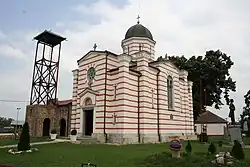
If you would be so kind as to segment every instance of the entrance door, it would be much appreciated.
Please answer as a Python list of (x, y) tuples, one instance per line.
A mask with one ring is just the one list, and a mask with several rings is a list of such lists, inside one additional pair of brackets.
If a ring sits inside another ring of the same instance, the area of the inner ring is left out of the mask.
[(51, 119), (48, 118), (44, 119), (43, 124), (43, 136), (49, 136), (50, 130), (50, 120)]
[(66, 121), (63, 117), (60, 121), (60, 136), (65, 136), (66, 134)]
[(87, 136), (91, 136), (93, 132), (93, 110), (85, 110), (85, 135)]

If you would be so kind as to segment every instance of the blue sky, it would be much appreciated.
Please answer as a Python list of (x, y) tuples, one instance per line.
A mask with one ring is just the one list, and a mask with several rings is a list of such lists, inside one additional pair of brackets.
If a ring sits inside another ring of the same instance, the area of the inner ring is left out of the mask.
[[(98, 0), (76, 0), (72, 1), (66, 0), (56, 0), (52, 1), (48, 0), (39, 1), (29, 0), (22, 1), (16, 0), (6, 0), (0, 2), (0, 20), (2, 24), (1, 27), (2, 31), (6, 32), (10, 32), (14, 29), (24, 29), (28, 30), (33, 29), (42, 29), (47, 28), (54, 27), (55, 22), (62, 21), (68, 21), (73, 20), (82, 19), (82, 17), (78, 17), (73, 10), (69, 9), (79, 4), (83, 4), (90, 5), (96, 2)], [(126, 1), (122, 0), (116, 1), (118, 0), (107, 0), (119, 6), (126, 4)], [(85, 21), (90, 21), (87, 17)]]
[[(188, 1), (184, 0), (157, 0), (157, 4), (150, 0), (80, 0), (55, 0), (51, 1), (47, 0), (40, 1), (28, 0), (23, 1), (17, 0), (2, 0), (0, 3), (0, 57), (0, 99), (19, 100), (29, 100), (35, 48), (35, 42), (31, 39), (45, 29), (51, 30), (63, 36), (67, 37), (67, 41), (63, 42), (60, 70), (58, 95), (60, 99), (67, 99), (71, 98), (72, 86), (72, 70), (76, 68), (76, 61), (93, 47), (94, 43), (97, 43), (97, 49), (102, 51), (106, 49), (116, 53), (121, 53), (121, 41), (124, 37), (126, 30), (131, 26), (136, 23), (136, 18), (139, 13), (141, 17), (141, 23), (151, 31), (156, 42), (156, 57), (166, 55), (184, 55), (188, 57), (195, 55), (203, 55), (207, 50), (214, 49), (219, 49), (231, 56), (235, 64), (231, 72), (233, 79), (237, 81), (237, 92), (231, 95), (235, 99), (237, 111), (235, 115), (239, 115), (244, 104), (243, 97), (248, 90), (250, 77), (246, 71), (250, 70), (248, 63), (250, 60), (250, 49), (249, 45), (250, 31), (250, 12), (248, 8), (250, 5), (250, 0), (243, 0), (239, 2), (234, 0), (213, 0), (209, 1), (203, 0), (192, 0)], [(25, 107), (26, 103), (6, 103), (0, 101), (0, 115), (10, 117), (15, 117), (17, 107), (22, 107), (21, 118), (24, 119)], [(225, 118), (228, 114), (228, 109), (225, 107), (215, 112)]]

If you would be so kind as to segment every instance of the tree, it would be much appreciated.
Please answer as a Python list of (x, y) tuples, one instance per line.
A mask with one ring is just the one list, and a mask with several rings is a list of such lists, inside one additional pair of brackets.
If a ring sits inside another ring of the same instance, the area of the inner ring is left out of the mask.
[(192, 151), (192, 147), (190, 141), (188, 139), (188, 143), (186, 147), (185, 148), (187, 154), (190, 155)]
[(231, 155), (235, 158), (239, 160), (243, 160), (245, 157), (245, 155), (241, 145), (239, 142), (240, 141), (235, 140), (234, 143), (234, 145), (231, 151)]
[(0, 127), (8, 127), (12, 124), (10, 123), (15, 119), (3, 117), (0, 117)]
[(215, 145), (212, 143), (211, 142), (208, 148), (208, 153), (214, 154), (216, 151), (217, 150)]
[(18, 145), (18, 151), (30, 150), (31, 146), (30, 148), (30, 137), (29, 130), (29, 126), (28, 122), (25, 122), (23, 126), (21, 136), (20, 134), (20, 139)]
[(180, 56), (170, 56), (163, 58), (162, 57), (158, 58), (158, 61), (170, 61), (174, 64), (180, 69), (187, 70), (189, 74), (187, 79), (193, 82), (192, 94), (193, 92), (193, 105), (194, 119), (196, 120), (199, 115), (204, 111), (204, 106), (214, 106), (217, 110), (223, 105), (222, 98), (223, 94), (227, 105), (229, 105), (230, 101), (229, 95), (230, 91), (236, 91), (236, 82), (232, 80), (231, 75), (230, 77), (229, 71), (234, 63), (232, 61), (230, 57), (218, 50), (216, 51), (211, 50), (207, 51), (204, 57), (200, 56), (193, 56), (188, 59), (183, 56), (179, 57)]
[[(245, 101), (245, 106), (243, 107), (243, 111), (241, 115), (240, 113), (240, 123), (243, 129), (243, 126), (244, 122), (248, 119), (246, 118), (250, 118), (249, 115), (250, 117), (250, 90), (244, 95)], [(248, 135), (250, 135), (249, 133)], [(249, 129), (250, 131), (250, 128)]]
[(245, 107), (243, 107), (243, 114), (242, 112), (243, 117), (248, 116), (250, 115), (250, 90), (244, 95), (245, 101)]

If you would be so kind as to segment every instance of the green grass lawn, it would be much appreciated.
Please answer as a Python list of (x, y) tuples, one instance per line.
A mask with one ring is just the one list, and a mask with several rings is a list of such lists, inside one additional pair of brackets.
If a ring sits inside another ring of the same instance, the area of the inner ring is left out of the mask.
[[(98, 167), (137, 167), (140, 162), (144, 160), (148, 156), (154, 154), (168, 151), (168, 144), (156, 144), (134, 145), (119, 146), (107, 145), (82, 145), (67, 143), (56, 143), (58, 144), (54, 144), (40, 145), (35, 147), (39, 149), (39, 152), (30, 153), (26, 153), (19, 155), (11, 155), (7, 153), (8, 149), (0, 149), (0, 164), (2, 163), (15, 164), (21, 167), (58, 167), (80, 167), (81, 162), (90, 162), (98, 165)], [(197, 142), (192, 142), (193, 152), (207, 152), (208, 146)], [(245, 149), (246, 158), (250, 157), (250, 149)], [(223, 148), (223, 152), (231, 149), (229, 148)]]
[[(0, 146), (10, 145), (14, 145), (18, 143), (19, 142), (19, 138), (18, 140), (10, 139), (2, 139), (4, 140), (0, 140)], [(31, 139), (31, 143), (40, 142), (49, 141), (53, 141), (49, 138), (46, 138), (41, 137), (37, 138), (31, 138), (30, 141)]]

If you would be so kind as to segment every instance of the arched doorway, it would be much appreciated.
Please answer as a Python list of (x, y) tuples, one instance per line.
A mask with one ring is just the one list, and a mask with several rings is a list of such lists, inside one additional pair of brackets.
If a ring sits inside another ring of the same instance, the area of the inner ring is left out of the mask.
[(49, 118), (45, 118), (43, 122), (43, 136), (49, 136), (50, 130), (50, 119)]
[(66, 120), (63, 118), (62, 118), (59, 123), (60, 125), (60, 136), (66, 136)]

